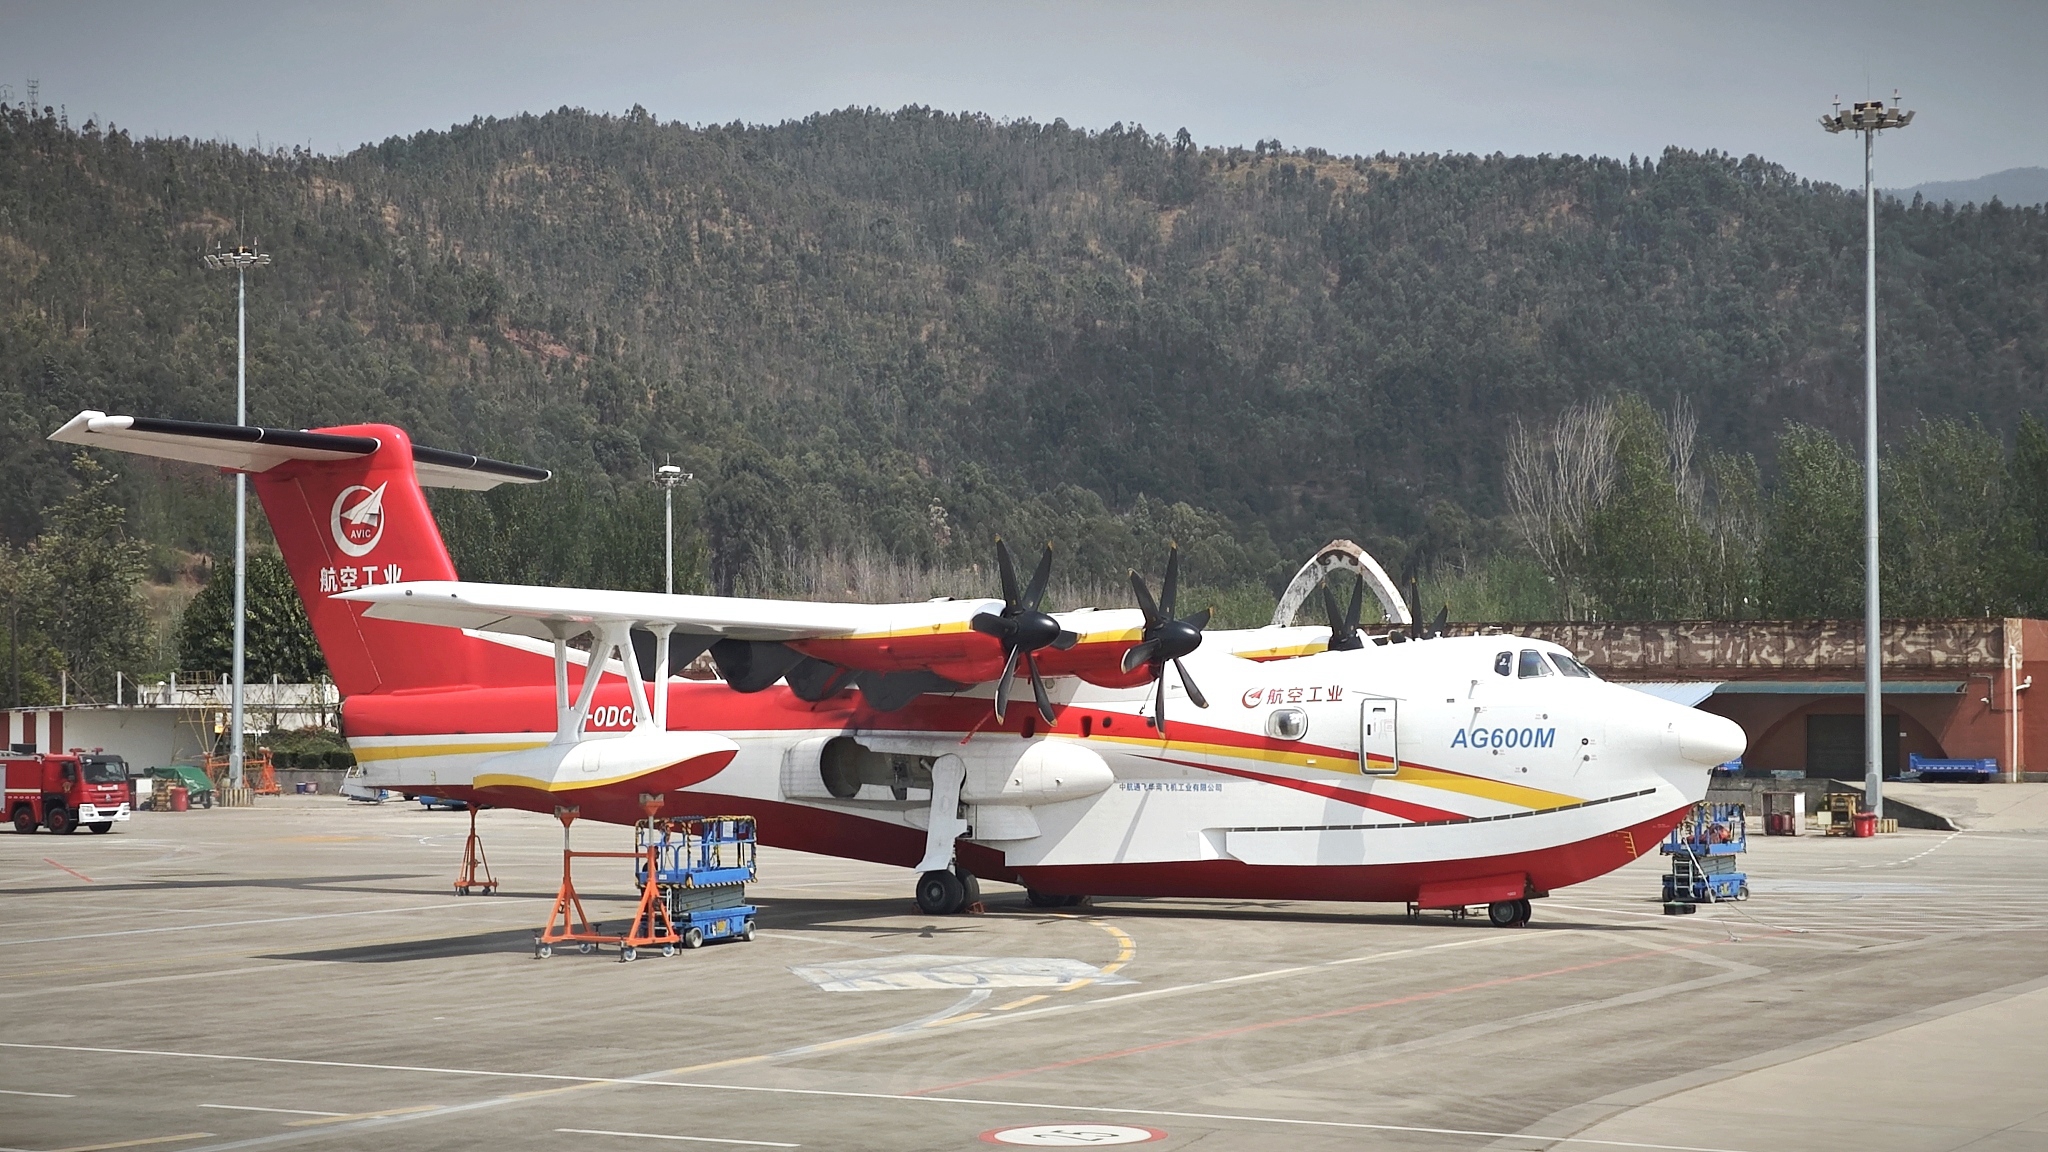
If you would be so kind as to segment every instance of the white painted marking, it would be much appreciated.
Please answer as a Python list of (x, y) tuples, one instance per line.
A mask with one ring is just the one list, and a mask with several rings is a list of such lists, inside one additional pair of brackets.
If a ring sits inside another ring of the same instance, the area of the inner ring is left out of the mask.
[(85, 1046), (0, 1042), (0, 1048), (245, 1062), (304, 1067), (326, 1067), (606, 1085), (679, 1088), (699, 1091), (982, 1107), (1268, 1124), (1289, 1127), (1470, 1136), (1494, 1139), (1518, 1139), (1560, 1144), (1586, 1144), (1667, 1152), (1742, 1152), (1746, 1150), (1553, 1136), (1535, 1137), (1517, 1133), (1235, 1114), (1033, 1102), (991, 1098), (947, 1097), (683, 1081), (648, 1078), (588, 1076), (317, 1060), (158, 1050), (135, 1050)]
[(42, 1092), (19, 1090), (8, 1090), (0, 1089), (0, 1094), (20, 1096), (52, 1098), (75, 1098), (74, 1094)]
[(458, 908), (506, 907), (516, 903), (533, 902), (551, 898), (529, 897), (494, 897), (486, 901), (468, 900), (420, 906), (315, 914), (203, 924), (184, 925), (36, 938), (0, 940), (0, 946), (57, 942), (150, 934), (205, 930), (337, 918), (392, 914)]
[(1000, 1144), (1043, 1147), (1085, 1147), (1136, 1144), (1163, 1139), (1168, 1133), (1154, 1129), (1121, 1125), (1081, 1123), (1075, 1124), (1041, 1125), (994, 1130), (982, 1134), (983, 1141)]
[(349, 1114), (336, 1112), (222, 1104), (202, 1103), (197, 1106), (202, 1108), (324, 1117), (344, 1116)]
[(565, 1128), (557, 1128), (556, 1133), (600, 1135), (633, 1138), (713, 1143), (720, 1144), (790, 1148), (799, 1148), (801, 1144), (778, 1142), (663, 1134)]
[(1129, 984), (1135, 982), (1074, 958), (1004, 957), (990, 958), (911, 954), (866, 958), (790, 968), (792, 973), (827, 992), (846, 992), (980, 988), (1059, 988), (1083, 979), (1098, 984)]

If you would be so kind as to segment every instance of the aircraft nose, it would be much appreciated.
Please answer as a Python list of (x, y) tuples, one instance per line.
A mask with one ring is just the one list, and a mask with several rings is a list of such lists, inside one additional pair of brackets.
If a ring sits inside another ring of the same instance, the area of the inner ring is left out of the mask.
[(1738, 724), (1726, 718), (1695, 709), (1687, 709), (1676, 724), (1680, 754), (1688, 761), (1707, 766), (1714, 766), (1731, 761), (1742, 755), (1746, 748), (1746, 735)]

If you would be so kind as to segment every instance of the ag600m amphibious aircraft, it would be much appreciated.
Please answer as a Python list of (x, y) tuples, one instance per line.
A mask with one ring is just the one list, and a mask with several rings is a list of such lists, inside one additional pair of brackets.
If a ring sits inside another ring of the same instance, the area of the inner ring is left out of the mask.
[[(546, 480), (546, 471), (415, 445), (401, 428), (369, 424), (301, 432), (85, 413), (51, 439), (249, 472), (343, 699), (343, 729), (368, 786), (631, 824), (657, 796), (669, 810), (751, 812), (764, 843), (918, 869), (917, 899), (928, 913), (955, 912), (975, 899), (978, 876), (1021, 884), (1040, 906), (1100, 895), (1406, 902), (1412, 909), (1482, 906), (1503, 926), (1527, 921), (1532, 899), (1619, 867), (1654, 845), (1704, 793), (1710, 768), (1742, 753), (1745, 737), (1731, 721), (1599, 680), (1561, 647), (1506, 635), (1373, 644), (1341, 615), (1326, 627), (1207, 631), (1208, 611), (1179, 615), (1173, 555), (1157, 597), (1134, 575), (1135, 609), (1041, 612), (1051, 550), (1023, 586), (999, 544), (1003, 599), (864, 605), (481, 584), (458, 580), (421, 486), (479, 489)], [(674, 673), (708, 650), (723, 679), (697, 682)], [(1012, 682), (1028, 683), (1032, 701), (1012, 703)]]

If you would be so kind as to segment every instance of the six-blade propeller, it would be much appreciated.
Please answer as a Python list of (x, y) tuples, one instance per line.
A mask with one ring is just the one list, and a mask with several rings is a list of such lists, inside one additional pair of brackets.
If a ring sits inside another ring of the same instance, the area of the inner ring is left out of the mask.
[(1134, 569), (1129, 576), (1146, 624), (1140, 641), (1125, 652), (1122, 668), (1127, 673), (1148, 664), (1157, 686), (1152, 724), (1162, 735), (1166, 732), (1165, 709), (1166, 700), (1165, 669), (1170, 662), (1192, 702), (1202, 709), (1209, 705), (1180, 659), (1196, 650), (1202, 642), (1202, 631), (1212, 615), (1207, 607), (1181, 620), (1174, 617), (1178, 570), (1178, 544), (1171, 545), (1159, 599), (1156, 604), (1145, 581)]
[(1005, 721), (1011, 684), (1021, 660), (1028, 673), (1039, 713), (1047, 724), (1053, 724), (1055, 718), (1050, 699), (1033, 652), (1048, 646), (1062, 651), (1073, 647), (1079, 637), (1061, 628), (1057, 620), (1039, 609), (1051, 572), (1053, 549), (1048, 542), (1028, 586), (1020, 594), (1015, 569), (1005, 543), (998, 537), (996, 551), (1005, 605), (1000, 614), (978, 613), (970, 623), (975, 630), (999, 639), (1006, 659), (996, 690), (994, 716), (999, 723)]
[(1326, 583), (1319, 585), (1329, 621), (1331, 635), (1327, 646), (1329, 651), (1347, 651), (1361, 649), (1366, 641), (1360, 630), (1360, 624), (1363, 602), (1364, 580), (1355, 581), (1348, 611), (1340, 614), (1337, 602)]

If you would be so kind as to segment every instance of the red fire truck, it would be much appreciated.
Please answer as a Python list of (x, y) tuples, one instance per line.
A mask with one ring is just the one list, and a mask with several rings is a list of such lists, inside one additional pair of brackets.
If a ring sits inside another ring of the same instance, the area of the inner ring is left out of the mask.
[(81, 824), (96, 833), (110, 832), (114, 822), (130, 819), (127, 777), (119, 760), (63, 754), (0, 753), (0, 766), (4, 766), (5, 803), (17, 833), (31, 833), (39, 826), (59, 834), (74, 832)]

